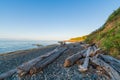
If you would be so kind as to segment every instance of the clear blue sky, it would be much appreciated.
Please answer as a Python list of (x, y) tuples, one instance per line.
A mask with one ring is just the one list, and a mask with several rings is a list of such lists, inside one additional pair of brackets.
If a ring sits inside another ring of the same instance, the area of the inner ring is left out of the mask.
[(88, 34), (98, 28), (103, 25), (110, 14), (119, 7), (120, 7), (120, 0), (0, 0), (0, 38), (20, 39), (42, 40), (61, 40), (68, 39), (72, 37), (75, 37), (84, 35)]

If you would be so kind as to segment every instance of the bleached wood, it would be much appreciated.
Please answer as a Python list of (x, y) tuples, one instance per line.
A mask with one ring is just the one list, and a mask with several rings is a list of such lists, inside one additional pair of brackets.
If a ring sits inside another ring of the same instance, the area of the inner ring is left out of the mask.
[(35, 65), (30, 69), (30, 74), (33, 74), (42, 69), (46, 66), (52, 62), (64, 52), (67, 48), (62, 48), (60, 49), (55, 53), (47, 57)]
[[(65, 67), (70, 67), (72, 65), (78, 60), (83, 57), (86, 57), (87, 55), (87, 51), (86, 53), (87, 49), (87, 48), (83, 50), (78, 52), (75, 54), (74, 54), (71, 56), (65, 59), (64, 66)], [(97, 47), (93, 46), (94, 49), (91, 49), (91, 51), (89, 55), (89, 56), (93, 56), (97, 54), (97, 51), (101, 50), (99, 49), (101, 48), (96, 49), (96, 48)]]
[(104, 61), (107, 63), (113, 68), (120, 74), (120, 60), (118, 60), (108, 55), (106, 55), (100, 54), (99, 57)]
[(44, 55), (38, 57), (27, 62), (22, 64), (23, 65), (18, 66), (17, 69), (17, 74), (18, 72), (19, 76), (22, 76), (28, 73), (31, 68), (39, 62), (45, 58), (49, 56), (58, 51), (58, 48), (54, 49), (54, 50), (49, 52)]
[(4, 80), (6, 78), (12, 76), (15, 72), (16, 74), (17, 69), (12, 69), (14, 70), (11, 70), (7, 72), (1, 74), (0, 76), (0, 80)]
[(85, 50), (83, 50), (79, 52), (78, 52), (75, 54), (71, 56), (66, 59), (65, 58), (64, 67), (68, 67), (72, 65), (78, 60), (84, 56), (82, 55), (86, 52), (86, 48)]
[(101, 59), (96, 57), (94, 57), (90, 59), (92, 63), (93, 63), (100, 66), (101, 67), (108, 73), (111, 79), (112, 80), (120, 80), (120, 76), (116, 70), (112, 68), (112, 67)]
[(79, 65), (79, 71), (83, 72), (88, 70), (89, 58), (89, 56), (91, 52), (91, 47), (88, 47), (86, 54), (86, 55), (83, 65)]

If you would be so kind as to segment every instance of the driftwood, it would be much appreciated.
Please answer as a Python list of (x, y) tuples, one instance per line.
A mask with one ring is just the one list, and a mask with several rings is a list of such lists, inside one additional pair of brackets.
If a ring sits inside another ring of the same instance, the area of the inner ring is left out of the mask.
[[(86, 57), (87, 53), (86, 54), (87, 49), (85, 49), (81, 51), (76, 53), (76, 54), (73, 55), (67, 58), (64, 63), (64, 67), (69, 67), (73, 65), (76, 61), (83, 57)], [(95, 52), (91, 52), (89, 55), (89, 56), (93, 56), (97, 54), (97, 53), (100, 49), (101, 48), (95, 49), (98, 47), (91, 45), (93, 46), (88, 46), (91, 47), (91, 49)]]
[(17, 72), (19, 75), (26, 75), (24, 74), (28, 73), (29, 70), (36, 64), (43, 59), (49, 56), (58, 51), (58, 48), (54, 49), (53, 51), (49, 52), (46, 54), (36, 58), (32, 60), (21, 65), (16, 68), (18, 69), (14, 69), (4, 73), (0, 75), (0, 80), (1, 80), (8, 77), (13, 75), (13, 74)]
[(29, 71), (31, 75), (32, 74), (38, 71), (38, 70), (43, 68), (50, 63), (54, 61), (52, 60), (55, 60), (58, 56), (59, 58), (60, 54), (64, 52), (67, 48), (61, 47), (59, 47), (53, 50), (54, 51), (49, 52), (46, 54), (36, 58), (32, 60), (21, 65), (14, 69), (4, 73), (0, 75), (0, 80), (2, 80), (6, 78), (11, 76), (16, 73), (20, 76), (22, 76), (28, 73)]
[(118, 60), (110, 56), (101, 54), (99, 56), (100, 60), (101, 59), (107, 63), (113, 68), (120, 74), (120, 60)]
[(87, 71), (88, 66), (89, 62), (89, 57), (91, 52), (91, 48), (90, 46), (86, 52), (86, 55), (83, 65), (79, 65), (79, 71), (84, 72), (82, 71)]
[(17, 69), (12, 69), (14, 70), (11, 70), (0, 75), (0, 80), (2, 80), (13, 75), (15, 72), (16, 74)]
[(17, 72), (19, 75), (20, 76), (27, 74), (30, 70), (30, 69), (34, 67), (34, 65), (35, 65), (42, 60), (47, 57), (58, 51), (58, 48), (54, 49), (53, 51), (49, 52), (46, 54), (38, 57), (27, 62), (22, 64), (23, 65), (18, 66), (17, 68)]
[(108, 64), (101, 59), (96, 57), (94, 57), (90, 59), (92, 63), (93, 63), (103, 68), (109, 75), (112, 80), (120, 80), (120, 76), (116, 70), (115, 70)]
[[(100, 51), (101, 51), (100, 48), (98, 48), (94, 43), (90, 45), (85, 45), (84, 50), (80, 51), (73, 55), (67, 58), (64, 63), (64, 67), (68, 67), (72, 65), (73, 65), (76, 61), (79, 66), (79, 71), (83, 72), (89, 70), (87, 71), (91, 70), (90, 73), (92, 70), (90, 69), (94, 68), (95, 75), (96, 73), (98, 74), (101, 76), (102, 75), (106, 77), (107, 77), (108, 80), (110, 79), (113, 80), (120, 80), (120, 60), (118, 60), (112, 57), (107, 55), (103, 55)], [(57, 58), (67, 49), (69, 48), (65, 47), (62, 47), (60, 46), (58, 47), (52, 51), (45, 54), (29, 61), (21, 65), (14, 69), (0, 75), (0, 80), (2, 80), (13, 75), (13, 74), (18, 73), (16, 74), (20, 76), (18, 77), (21, 77), (25, 75), (26, 74), (31, 74), (31, 75), (36, 73), (37, 72), (41, 70), (46, 66), (51, 63)], [(76, 43), (75, 47), (77, 46), (78, 49), (78, 45), (79, 47), (80, 49), (81, 45), (77, 44)], [(98, 71), (95, 70), (96, 68)], [(100, 79), (102, 77), (99, 77), (99, 78)], [(71, 46), (70, 43), (69, 46)], [(100, 72), (102, 74), (99, 74)], [(74, 47), (69, 47), (72, 48)], [(66, 46), (68, 46), (67, 44)]]
[(87, 50), (83, 50), (67, 58), (64, 63), (64, 67), (68, 67), (72, 65), (78, 60), (81, 58), (82, 58), (82, 53), (83, 55), (86, 51)]
[(59, 42), (61, 46), (65, 46), (66, 45), (65, 41), (58, 41), (58, 44)]
[(58, 57), (62, 54), (60, 53), (62, 53), (68, 48), (60, 48), (62, 49), (58, 49), (60, 50), (55, 53), (44, 59), (35, 65), (34, 64), (33, 68), (30, 69), (30, 74), (34, 74), (35, 73), (39, 70), (43, 69), (44, 67), (52, 62)]
[(94, 46), (93, 52), (91, 52), (89, 56), (92, 57), (100, 53), (98, 53), (100, 50), (100, 48), (97, 48), (97, 50)]

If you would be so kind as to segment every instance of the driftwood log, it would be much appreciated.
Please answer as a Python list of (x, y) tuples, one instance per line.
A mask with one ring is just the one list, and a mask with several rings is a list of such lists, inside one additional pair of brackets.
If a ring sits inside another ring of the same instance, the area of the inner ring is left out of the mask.
[(87, 52), (86, 50), (86, 55), (83, 65), (79, 65), (79, 71), (84, 72), (82, 71), (87, 71), (88, 70), (89, 58), (89, 57), (92, 52), (91, 47), (88, 47)]
[(47, 53), (47, 54), (40, 56), (36, 58), (21, 65), (14, 69), (4, 73), (0, 75), (0, 80), (4, 80), (6, 78), (11, 76), (16, 73), (20, 76), (22, 76), (30, 72), (30, 74), (36, 73), (39, 69), (42, 69), (46, 66), (52, 62), (64, 52), (67, 48), (63, 47), (58, 47), (52, 51)]
[(109, 75), (111, 79), (112, 80), (120, 80), (120, 76), (116, 70), (114, 69), (108, 64), (101, 59), (96, 57), (94, 57), (90, 59), (92, 63), (93, 63), (103, 68)]
[(62, 53), (68, 48), (60, 48), (59, 51), (58, 51), (55, 53), (47, 57), (41, 61), (39, 62), (30, 69), (30, 74), (34, 74), (35, 73), (39, 70), (43, 69), (44, 67), (52, 62), (58, 57), (62, 54), (60, 53)]
[(16, 74), (17, 69), (12, 69), (14, 70), (11, 70), (0, 75), (0, 80), (2, 80), (13, 75), (15, 72)]
[(107, 63), (113, 68), (120, 74), (120, 60), (118, 60), (108, 55), (106, 55), (100, 54), (99, 57), (101, 59)]
[(18, 66), (17, 69), (17, 73), (21, 76), (22, 76), (28, 73), (30, 70), (32, 68), (39, 62), (45, 58), (53, 54), (58, 51), (58, 48), (54, 49), (54, 50), (49, 52), (44, 55), (38, 57), (27, 62), (22, 64), (23, 65)]
[(83, 50), (67, 58), (64, 63), (64, 67), (68, 67), (72, 65), (78, 60), (81, 58), (82, 58), (82, 53), (83, 55), (86, 51), (87, 50)]
[[(64, 67), (69, 67), (73, 65), (76, 61), (84, 57), (86, 57), (87, 53), (87, 51), (86, 53), (87, 49), (85, 49), (81, 51), (76, 53), (77, 54), (75, 54), (71, 56), (66, 59), (65, 58)], [(97, 53), (100, 49), (101, 48), (95, 49), (98, 47), (94, 46), (90, 46), (91, 48), (94, 52), (92, 52), (88, 55), (91, 56), (93, 56), (97, 54)]]

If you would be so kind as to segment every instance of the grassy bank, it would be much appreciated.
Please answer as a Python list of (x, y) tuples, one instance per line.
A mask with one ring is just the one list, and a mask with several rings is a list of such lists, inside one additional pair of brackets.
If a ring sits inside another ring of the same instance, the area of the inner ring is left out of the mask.
[(120, 8), (119, 8), (111, 14), (108, 18), (105, 24), (101, 27), (100, 28), (93, 32), (89, 35), (88, 36), (86, 40), (87, 43), (94, 43), (94, 42), (98, 44), (102, 49), (111, 55), (115, 57), (120, 58)]

